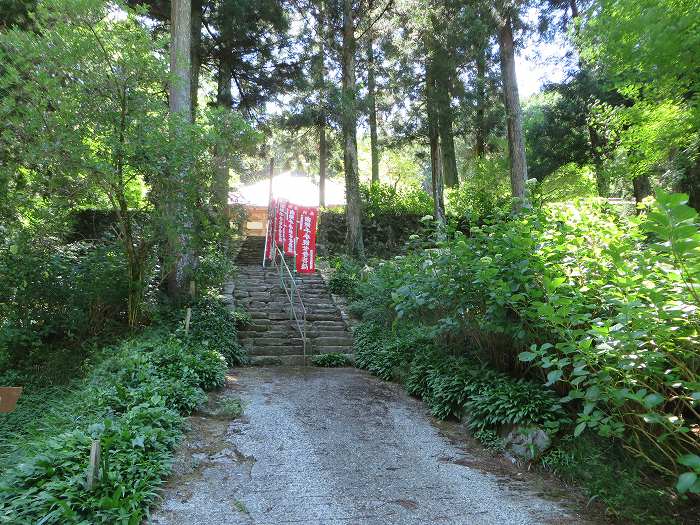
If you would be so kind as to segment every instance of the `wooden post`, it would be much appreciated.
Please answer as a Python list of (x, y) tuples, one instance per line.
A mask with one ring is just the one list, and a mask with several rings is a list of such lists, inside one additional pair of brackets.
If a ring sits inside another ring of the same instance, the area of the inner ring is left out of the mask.
[(93, 439), (91, 445), (90, 458), (87, 476), (87, 489), (91, 491), (94, 487), (99, 474), (99, 467), (101, 447), (99, 439)]
[(192, 310), (188, 307), (186, 311), (185, 326), (185, 333), (188, 335), (191, 318), (191, 314)]
[(18, 400), (22, 393), (23, 387), (0, 387), (0, 413), (9, 413), (14, 411)]
[[(262, 261), (262, 267), (265, 268), (266, 264), (266, 260), (265, 256), (267, 252), (269, 237), (269, 232), (271, 221), (271, 213), (273, 213), (272, 205), (273, 185), (274, 163), (274, 156), (271, 155), (269, 169), (269, 182), (267, 216), (265, 235), (265, 246)], [(272, 240), (273, 244), (271, 252), (272, 254), (274, 251), (274, 237)], [(273, 229), (273, 238), (274, 236), (274, 227)]]
[(270, 157), (269, 174), (269, 197), (268, 202), (270, 202), (272, 197), (273, 187), (274, 162), (274, 157)]

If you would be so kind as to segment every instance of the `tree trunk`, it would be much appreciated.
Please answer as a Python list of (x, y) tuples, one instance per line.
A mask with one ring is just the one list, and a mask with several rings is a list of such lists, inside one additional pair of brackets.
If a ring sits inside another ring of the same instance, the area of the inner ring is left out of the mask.
[(326, 133), (327, 122), (326, 111), (326, 100), (327, 96), (326, 89), (325, 49), (326, 43), (326, 26), (325, 1), (321, 0), (317, 25), (317, 34), (319, 49), (318, 80), (317, 78), (319, 93), (319, 112), (318, 119), (319, 141), (319, 205), (325, 208), (325, 187), (328, 155)]
[(196, 119), (198, 96), (199, 79), (201, 64), (201, 52), (202, 10), (202, 0), (191, 0), (191, 49), (190, 53), (191, 71), (190, 96), (191, 110), (192, 121)]
[(687, 169), (682, 181), (682, 191), (688, 194), (689, 198), (688, 204), (696, 210), (700, 212), (700, 153), (698, 153), (692, 165)]
[(319, 127), (319, 204), (322, 208), (326, 206), (325, 199), (325, 188), (327, 165), (327, 144), (326, 135), (325, 116), (323, 122)]
[[(371, 28), (367, 35), (367, 39), (368, 89), (369, 120), (370, 132), (371, 160), (371, 179), (372, 183), (379, 182), (379, 155), (378, 146), (377, 123), (376, 94), (375, 63), (373, 34)], [(371, 1), (369, 10), (371, 11)]]
[(499, 42), (501, 67), (507, 123), (507, 131), (509, 148), (511, 185), (514, 202), (514, 208), (518, 210), (529, 205), (526, 192), (527, 169), (524, 136), (522, 126), (522, 115), (519, 98), (515, 66), (513, 33), (512, 32), (512, 22), (510, 16), (506, 15), (501, 21), (499, 29)]
[[(188, 175), (186, 166), (181, 166), (177, 173), (171, 173), (167, 189), (165, 223), (168, 240), (166, 260), (169, 266), (169, 272), (166, 279), (168, 295), (174, 299), (182, 297), (188, 290), (192, 271), (196, 264), (193, 248), (193, 219), (186, 189)], [(191, 120), (190, 60), (191, 34), (191, 0), (173, 0), (171, 4), (171, 40), (170, 59), (171, 77), (169, 105), (172, 114), (181, 116), (184, 122)], [(178, 134), (177, 119), (172, 133)]]
[(191, 119), (187, 115), (191, 108), (191, 92), (190, 85), (191, 63), (191, 0), (171, 0), (171, 29), (170, 62), (171, 78), (169, 104), (171, 113), (178, 113), (186, 116), (187, 120)]
[(478, 158), (484, 157), (486, 146), (485, 112), (486, 98), (486, 48), (484, 47), (479, 50), (479, 52), (476, 63), (476, 102), (475, 125), (475, 133), (474, 156)]
[[(227, 224), (228, 220), (228, 203), (230, 188), (230, 160), (228, 152), (224, 151), (217, 147), (214, 152), (214, 163), (215, 167), (213, 191), (214, 199), (219, 216), (221, 220), (221, 224)], [(219, 60), (217, 83), (217, 95), (216, 102), (218, 107), (230, 110), (232, 101), (231, 84), (232, 67), (231, 64), (231, 55), (228, 53), (223, 53)]]
[(570, 0), (570, 5), (572, 17), (573, 20), (579, 16), (579, 11), (578, 6), (576, 0)]
[(588, 125), (589, 139), (591, 151), (591, 155), (593, 162), (595, 172), (596, 184), (599, 197), (605, 198), (609, 197), (609, 181), (607, 176), (604, 171), (601, 149), (603, 146), (603, 141), (593, 125)]
[(444, 184), (448, 187), (453, 188), (458, 187), (459, 183), (454, 142), (453, 129), (453, 118), (449, 92), (444, 77), (438, 77), (436, 80), (436, 97), (438, 116), (438, 130), (440, 137), (440, 149), (441, 149)]
[(459, 185), (453, 134), (453, 112), (451, 102), (451, 81), (456, 75), (453, 63), (447, 50), (440, 44), (433, 41), (434, 46), (432, 63), (434, 87), (434, 102), (437, 115), (437, 125), (440, 138), (441, 161), (444, 184), (448, 187), (453, 188)]
[(427, 115), (428, 127), (428, 135), (430, 147), (431, 167), (431, 176), (432, 194), (434, 202), (434, 216), (437, 221), (444, 223), (445, 219), (443, 191), (444, 182), (443, 177), (442, 154), (440, 146), (440, 141), (438, 125), (439, 118), (436, 103), (436, 87), (434, 58), (429, 51), (426, 66), (426, 82), (425, 91)]
[(649, 179), (647, 175), (639, 175), (632, 180), (633, 184), (633, 189), (635, 200), (637, 204), (641, 203), (644, 199), (652, 194), (651, 184)]
[(364, 257), (364, 250), (361, 220), (361, 199), (359, 189), (359, 182), (356, 133), (357, 123), (355, 65), (355, 50), (356, 46), (352, 5), (352, 0), (344, 0), (343, 7), (342, 79), (342, 98), (343, 102), (342, 117), (342, 130), (344, 146), (344, 166), (346, 189), (346, 217), (347, 231), (346, 242), (348, 253), (353, 256)]

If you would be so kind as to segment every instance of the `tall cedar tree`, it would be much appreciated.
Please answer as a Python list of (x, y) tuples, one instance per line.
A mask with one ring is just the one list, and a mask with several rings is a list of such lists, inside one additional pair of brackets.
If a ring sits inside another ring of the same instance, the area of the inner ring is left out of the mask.
[(353, 6), (352, 0), (344, 0), (343, 5), (342, 77), (342, 128), (344, 155), (344, 168), (346, 191), (346, 242), (348, 254), (364, 258), (364, 248), (361, 218), (362, 206), (359, 185), (357, 135), (357, 89), (355, 73), (355, 59), (356, 43)]
[[(189, 288), (189, 281), (196, 264), (196, 258), (193, 248), (193, 233), (194, 223), (191, 210), (186, 201), (188, 192), (182, 190), (187, 184), (187, 168), (183, 167), (176, 173), (169, 174), (168, 188), (165, 196), (166, 202), (162, 203), (165, 209), (167, 238), (166, 259), (170, 267), (167, 277), (167, 290), (170, 297), (174, 299), (182, 298)], [(171, 113), (175, 116), (173, 133), (179, 133), (181, 125), (191, 121), (191, 93), (190, 88), (191, 48), (191, 0), (172, 0), (171, 5), (171, 38), (170, 57), (171, 79), (169, 93), (169, 104)]]

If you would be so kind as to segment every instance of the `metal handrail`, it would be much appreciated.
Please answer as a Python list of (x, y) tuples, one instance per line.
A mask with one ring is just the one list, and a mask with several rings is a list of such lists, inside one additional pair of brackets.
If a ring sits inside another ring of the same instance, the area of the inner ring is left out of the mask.
[[(307, 342), (306, 331), (306, 309), (300, 291), (300, 287), (293, 275), (285, 259), (284, 254), (273, 240), (272, 247), (272, 262), (274, 266), (278, 268), (278, 272), (280, 279), (280, 283), (290, 304), (291, 310), (291, 315), (294, 319), (298, 330), (301, 336), (303, 345), (303, 361), (306, 366), (306, 346)], [(301, 319), (299, 319), (295, 305), (295, 298), (298, 300), (301, 311)], [(285, 278), (289, 278), (290, 286), (285, 282)], [(278, 253), (281, 264), (277, 263)]]

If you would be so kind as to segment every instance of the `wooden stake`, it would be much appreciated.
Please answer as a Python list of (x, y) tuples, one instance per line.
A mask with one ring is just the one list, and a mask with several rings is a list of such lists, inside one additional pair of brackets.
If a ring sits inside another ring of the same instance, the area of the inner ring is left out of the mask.
[(100, 439), (93, 439), (91, 444), (90, 459), (87, 475), (87, 489), (91, 491), (94, 487), (99, 474), (100, 450)]
[(187, 335), (189, 331), (190, 322), (191, 318), (191, 308), (188, 307), (186, 311), (185, 326), (185, 331)]

